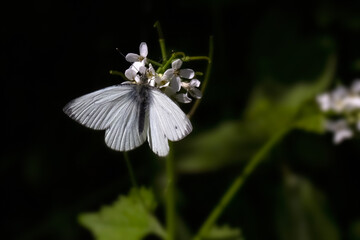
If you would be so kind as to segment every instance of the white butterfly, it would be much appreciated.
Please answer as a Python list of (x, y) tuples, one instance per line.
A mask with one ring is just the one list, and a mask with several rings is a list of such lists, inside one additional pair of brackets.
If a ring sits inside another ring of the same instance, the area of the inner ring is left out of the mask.
[(173, 141), (177, 141), (182, 139), (192, 131), (192, 126), (190, 121), (182, 110), (166, 95), (157, 88), (145, 83), (132, 84), (126, 83), (105, 88), (88, 94), (73, 100), (66, 105), (63, 110), (67, 115), (81, 124), (93, 129), (100, 130), (106, 130), (105, 135), (105, 143), (111, 148), (118, 151), (129, 151), (141, 145), (147, 139), (153, 152), (160, 156), (166, 156), (169, 151), (168, 140)]

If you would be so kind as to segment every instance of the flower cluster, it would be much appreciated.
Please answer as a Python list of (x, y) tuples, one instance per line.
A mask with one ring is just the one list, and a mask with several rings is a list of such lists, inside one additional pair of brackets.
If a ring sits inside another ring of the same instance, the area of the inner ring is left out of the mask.
[(338, 119), (334, 120), (326, 120), (325, 125), (325, 129), (334, 133), (334, 137), (333, 140), (335, 144), (339, 144), (341, 142), (346, 139), (353, 138), (355, 130), (360, 131), (360, 79), (356, 79), (352, 84), (349, 89), (343, 86), (339, 86), (330, 92), (321, 94), (322, 95), (317, 96), (317, 101), (321, 110), (329, 115), (333, 115)]
[[(193, 100), (188, 95), (199, 100), (202, 96), (201, 92), (198, 88), (200, 85), (200, 81), (194, 78), (196, 73), (191, 69), (181, 69), (182, 63), (183, 63), (181, 59), (174, 59), (171, 63), (171, 68), (166, 69), (163, 73), (158, 73), (147, 59), (148, 51), (147, 43), (143, 42), (140, 45), (139, 50), (140, 54), (130, 53), (125, 56), (126, 60), (132, 64), (125, 72), (126, 78), (130, 80), (131, 83), (140, 84), (146, 84), (161, 89), (166, 95), (175, 100), (182, 103), (189, 103)], [(186, 91), (181, 91), (182, 88)], [(129, 84), (129, 81), (125, 82)]]

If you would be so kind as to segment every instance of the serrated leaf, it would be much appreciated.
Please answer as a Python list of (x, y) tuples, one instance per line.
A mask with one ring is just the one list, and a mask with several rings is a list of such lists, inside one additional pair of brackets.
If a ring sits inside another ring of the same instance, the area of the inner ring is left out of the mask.
[(289, 171), (286, 171), (284, 179), (284, 183), (277, 202), (277, 228), (280, 239), (286, 240), (290, 239), (295, 240), (339, 240), (340, 238), (338, 227), (332, 220), (327, 207), (326, 198), (312, 185), (310, 181)]
[(103, 206), (97, 213), (84, 213), (79, 216), (79, 223), (91, 231), (97, 240), (116, 240), (120, 239), (135, 240), (139, 240), (151, 233), (162, 237), (166, 236), (158, 221), (151, 213), (154, 211), (157, 205), (152, 191), (145, 188), (135, 189), (134, 187), (127, 196), (120, 196), (119, 199), (109, 206)]
[(299, 115), (300, 109), (310, 101), (314, 101), (316, 94), (324, 90), (330, 83), (333, 78), (335, 65), (335, 60), (334, 56), (330, 56), (324, 69), (320, 76), (310, 83), (299, 83), (289, 88), (270, 86), (260, 87), (255, 89), (244, 114), (243, 119), (235, 121), (230, 121), (222, 123), (217, 127), (207, 132), (194, 137), (189, 142), (189, 154), (185, 156), (177, 162), (178, 171), (189, 172), (210, 171), (244, 160), (248, 159), (255, 154), (258, 149), (269, 139), (274, 135), (291, 125), (296, 123), (298, 128), (305, 129), (309, 131), (321, 131), (320, 126), (317, 125), (319, 118), (312, 116), (313, 113)]
[(227, 225), (222, 225), (224, 226), (213, 226), (206, 236), (203, 237), (204, 240), (243, 240), (244, 238), (242, 236), (241, 230), (238, 228), (232, 228)]

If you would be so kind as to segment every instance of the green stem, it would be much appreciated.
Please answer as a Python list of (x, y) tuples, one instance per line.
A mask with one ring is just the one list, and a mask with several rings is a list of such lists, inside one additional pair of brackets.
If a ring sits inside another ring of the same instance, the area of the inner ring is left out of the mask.
[(133, 187), (134, 188), (138, 189), (138, 187), (135, 177), (129, 157), (127, 152), (124, 152), (124, 156), (126, 163), (129, 173), (131, 182)]
[(154, 25), (155, 28), (157, 29), (159, 38), (159, 42), (162, 55), (162, 60), (163, 62), (167, 61), (167, 53), (166, 49), (165, 40), (160, 23), (159, 21), (156, 21)]
[(124, 156), (129, 173), (132, 185), (132, 186), (135, 190), (141, 204), (144, 209), (149, 215), (153, 220), (155, 224), (154, 226), (155, 230), (155, 234), (156, 234), (163, 239), (166, 239), (166, 233), (163, 226), (161, 224), (153, 214), (150, 210), (149, 210), (140, 194), (139, 190), (140, 190), (136, 181), (132, 166), (127, 152), (124, 152)]
[(112, 75), (114, 75), (122, 77), (125, 81), (129, 81), (130, 80), (126, 78), (126, 77), (122, 72), (114, 70), (110, 70), (109, 73)]
[(171, 56), (162, 67), (159, 67), (156, 72), (158, 73), (162, 73), (166, 70), (173, 60), (174, 59), (180, 55), (184, 58), (185, 57), (185, 53), (181, 52), (176, 52), (171, 55)]
[(147, 57), (148, 62), (156, 66), (160, 67), (163, 65), (160, 63), (155, 61), (148, 58)]
[(292, 129), (290, 127), (284, 129), (271, 137), (263, 146), (250, 160), (246, 166), (241, 174), (237, 177), (224, 195), (203, 224), (197, 234), (194, 238), (194, 240), (199, 240), (206, 235), (213, 226), (219, 217), (238, 191), (239, 191), (248, 177), (265, 157), (269, 152), (284, 136), (287, 133)]
[[(208, 64), (206, 70), (203, 83), (201, 85), (201, 91), (203, 95), (207, 86), (210, 76), (212, 64), (214, 49), (214, 47), (213, 36), (210, 36), (209, 39), (209, 52), (208, 57), (205, 58), (208, 60)], [(187, 114), (189, 118), (191, 118), (195, 112), (199, 105), (201, 101), (201, 99), (197, 99), (191, 109), (188, 114)]]
[(209, 62), (211, 62), (211, 61), (210, 57), (206, 56), (186, 56), (181, 59), (181, 60), (185, 62), (192, 61), (205, 60)]
[(167, 240), (173, 240), (175, 239), (176, 227), (176, 221), (175, 200), (175, 173), (174, 158), (170, 145), (170, 151), (167, 157), (166, 158), (166, 167), (167, 179), (166, 200), (166, 218), (167, 236)]

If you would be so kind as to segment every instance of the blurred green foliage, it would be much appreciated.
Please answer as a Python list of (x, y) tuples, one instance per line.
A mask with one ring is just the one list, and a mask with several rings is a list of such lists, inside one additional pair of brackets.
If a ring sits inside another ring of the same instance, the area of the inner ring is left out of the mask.
[(244, 240), (244, 238), (242, 236), (241, 230), (237, 228), (232, 228), (226, 225), (222, 225), (224, 226), (214, 226), (204, 238), (204, 240)]
[(318, 93), (325, 90), (329, 85), (334, 77), (335, 67), (335, 56), (330, 56), (327, 60), (323, 71), (320, 76), (306, 84), (301, 82), (291, 87), (281, 87), (277, 86), (274, 90), (274, 84), (265, 86), (258, 86), (252, 93), (248, 106), (247, 106), (242, 120), (224, 122), (218, 127), (193, 137), (191, 141), (188, 142), (191, 149), (187, 155), (178, 161), (178, 167), (179, 171), (188, 172), (197, 172), (213, 170), (217, 170), (228, 165), (247, 160), (258, 151), (265, 142), (272, 136), (285, 128), (291, 127), (317, 133), (323, 133), (323, 117), (315, 103), (315, 98)]
[(284, 176), (283, 184), (277, 196), (277, 203), (276, 201), (277, 213), (276, 223), (279, 239), (282, 240), (339, 240), (341, 239), (338, 227), (333, 220), (328, 208), (326, 199), (322, 193), (317, 189), (305, 178), (297, 175), (285, 168), (283, 172)]
[(80, 223), (87, 228), (93, 233), (97, 240), (116, 240), (120, 239), (135, 240), (142, 239), (147, 235), (152, 233), (162, 237), (164, 237), (165, 233), (156, 218), (152, 215), (157, 205), (152, 191), (145, 188), (141, 188), (139, 189), (133, 188), (130, 192), (128, 196), (122, 196), (110, 206), (103, 206), (98, 213), (85, 213), (80, 215), (79, 218)]

